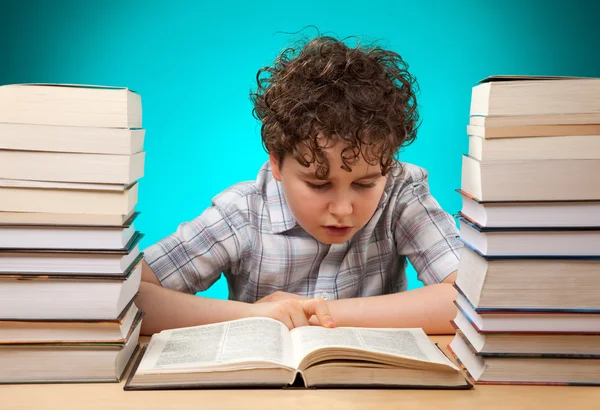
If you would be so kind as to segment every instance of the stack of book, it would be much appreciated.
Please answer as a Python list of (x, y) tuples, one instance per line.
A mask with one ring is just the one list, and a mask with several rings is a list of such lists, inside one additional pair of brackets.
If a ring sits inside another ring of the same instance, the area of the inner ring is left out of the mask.
[(143, 313), (134, 305), (141, 278), (141, 254), (138, 244), (143, 235), (135, 229), (138, 180), (143, 176), (144, 160), (140, 96), (128, 89), (69, 85), (20, 84), (0, 86), (0, 383), (119, 381), (137, 346)]
[(463, 157), (461, 188), (462, 208), (459, 216), (460, 236), (464, 243), (456, 283), (458, 313), (453, 323), (458, 332), (449, 346), (475, 383), (600, 384), (600, 79), (564, 77), (489, 77), (473, 88), (469, 123), (469, 153)]

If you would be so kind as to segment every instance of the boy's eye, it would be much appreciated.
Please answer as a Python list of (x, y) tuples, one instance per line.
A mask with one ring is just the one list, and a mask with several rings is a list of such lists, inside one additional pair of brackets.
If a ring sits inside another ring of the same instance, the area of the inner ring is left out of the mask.
[(361, 183), (355, 182), (354, 185), (359, 188), (364, 189), (372, 188), (376, 185), (375, 184), (374, 182), (368, 183)]
[(306, 182), (307, 186), (313, 189), (320, 190), (327, 188), (330, 184), (328, 182), (321, 184), (314, 184), (307, 181)]

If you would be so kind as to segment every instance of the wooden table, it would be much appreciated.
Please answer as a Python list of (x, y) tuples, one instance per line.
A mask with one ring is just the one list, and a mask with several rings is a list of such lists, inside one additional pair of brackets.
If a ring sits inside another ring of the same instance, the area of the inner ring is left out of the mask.
[[(477, 386), (472, 390), (308, 390), (299, 389), (281, 390), (190, 390), (168, 391), (124, 391), (122, 383), (103, 384), (0, 385), (0, 410), (23, 409), (58, 409), (62, 410), (79, 409), (99, 409), (103, 410), (126, 409), (132, 410), (139, 409), (191, 409), (195, 410), (208, 409), (280, 409), (284, 410), (307, 409), (347, 410), (352, 409), (434, 409), (438, 410), (455, 409), (467, 410), (504, 409), (554, 409), (567, 410), (600, 409), (600, 387), (514, 386)], [(448, 336), (432, 337), (444, 349), (452, 338)], [(149, 338), (143, 337), (140, 342), (145, 343)]]

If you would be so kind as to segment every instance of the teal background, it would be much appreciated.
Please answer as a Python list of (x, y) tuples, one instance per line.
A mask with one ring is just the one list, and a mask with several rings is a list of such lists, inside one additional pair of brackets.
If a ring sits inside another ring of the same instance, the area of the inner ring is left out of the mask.
[[(480, 79), (493, 74), (534, 74), (600, 76), (600, 31), (598, 27), (600, 1), (401, 1), (269, 1), (253, 2), (236, 0), (219, 2), (186, 1), (64, 0), (17, 0), (0, 2), (0, 84), (27, 82), (79, 83), (126, 86), (142, 94), (147, 157), (145, 176), (140, 183), (139, 209), (142, 213), (136, 227), (145, 233), (143, 248), (175, 230), (178, 224), (199, 215), (214, 195), (235, 182), (254, 178), (260, 165), (267, 159), (260, 142), (259, 125), (253, 118), (248, 94), (260, 66), (269, 65), (278, 53), (298, 36), (280, 33), (297, 31), (315, 24), (323, 33), (343, 37), (354, 35), (396, 50), (408, 62), (422, 89), (418, 99), (423, 123), (417, 141), (401, 153), (401, 159), (429, 169), (431, 190), (447, 212), (458, 212), (461, 202), (454, 189), (460, 186), (460, 157), (469, 144), (466, 135), (471, 87)], [(204, 295), (223, 298), (228, 294), (223, 279)], [(422, 286), (411, 270), (409, 288)], [(314, 29), (305, 29), (303, 35), (314, 35)]]

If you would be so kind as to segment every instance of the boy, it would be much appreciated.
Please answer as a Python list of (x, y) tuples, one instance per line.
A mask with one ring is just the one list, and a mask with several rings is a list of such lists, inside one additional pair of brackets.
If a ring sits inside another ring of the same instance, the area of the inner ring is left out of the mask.
[[(192, 221), (180, 225), (176, 232), (146, 249), (138, 306), (147, 313), (141, 330), (147, 335), (164, 329), (211, 323), (251, 316), (267, 316), (282, 321), (290, 328), (307, 325), (383, 327), (422, 327), (428, 333), (451, 333), (455, 293), (453, 287), (461, 244), (454, 222), (429, 193), (426, 172), (416, 166), (399, 163), (394, 156), (401, 146), (411, 143), (416, 135), (418, 116), (414, 92), (415, 83), (400, 55), (388, 50), (351, 48), (331, 37), (319, 37), (307, 43), (299, 52), (289, 48), (270, 66), (258, 71), (256, 92), (251, 94), (255, 116), (262, 121), (261, 136), (270, 159), (260, 170), (256, 181), (237, 184), (214, 198), (213, 205)], [(231, 300), (217, 300), (193, 296), (198, 291), (208, 289), (223, 272), (228, 282)], [(406, 292), (406, 257), (413, 263), (421, 281), (430, 286)]]

